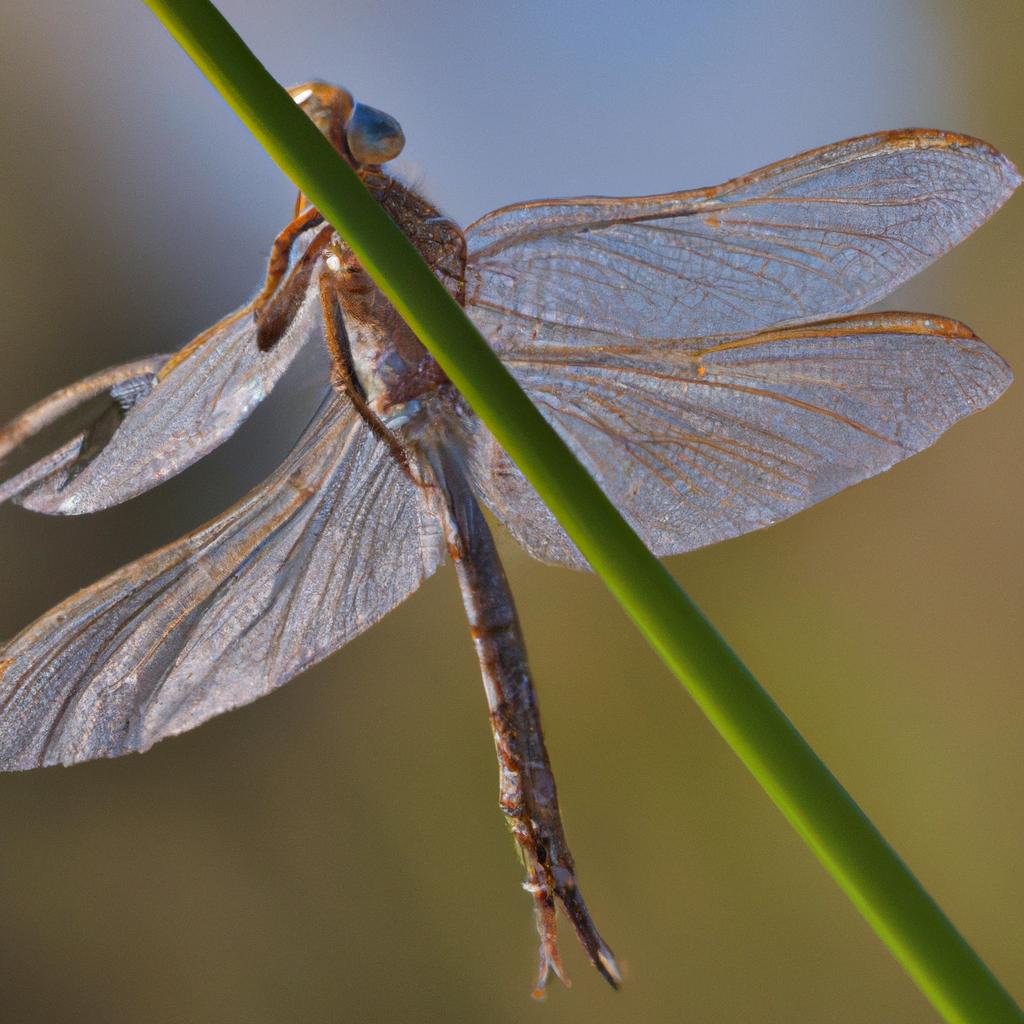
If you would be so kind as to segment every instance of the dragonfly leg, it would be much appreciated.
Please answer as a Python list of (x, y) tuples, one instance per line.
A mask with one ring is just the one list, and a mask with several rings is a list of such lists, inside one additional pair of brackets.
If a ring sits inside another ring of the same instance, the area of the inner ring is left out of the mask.
[(334, 232), (330, 225), (325, 225), (310, 243), (301, 257), (271, 297), (258, 306), (259, 298), (254, 302), (254, 312), (257, 322), (257, 345), (261, 351), (270, 351), (287, 331), (306, 297), (314, 268), (318, 259), (333, 237)]
[(278, 234), (273, 243), (268, 263), (266, 278), (262, 289), (253, 302), (254, 310), (257, 314), (274, 293), (285, 274), (290, 258), (292, 247), (299, 236), (305, 231), (316, 226), (323, 221), (323, 217), (315, 207), (308, 207), (301, 213), (296, 212), (295, 218)]
[[(161, 369), (161, 379), (200, 348), (217, 332), (247, 315), (261, 320), (256, 342), (262, 351), (270, 350), (283, 335), (290, 322), (284, 314), (296, 304), (293, 296), (279, 305), (270, 302), (275, 295), (287, 268), (293, 243), (303, 231), (321, 222), (322, 218), (316, 210), (311, 208), (295, 219), (278, 235), (273, 244), (264, 285), (260, 292), (251, 302), (237, 310), (230, 316), (207, 329), (175, 353)], [(277, 305), (264, 328), (263, 321), (268, 304)], [(283, 289), (289, 288), (289, 282), (303, 264), (301, 259)], [(309, 280), (310, 268), (306, 271), (305, 282)]]

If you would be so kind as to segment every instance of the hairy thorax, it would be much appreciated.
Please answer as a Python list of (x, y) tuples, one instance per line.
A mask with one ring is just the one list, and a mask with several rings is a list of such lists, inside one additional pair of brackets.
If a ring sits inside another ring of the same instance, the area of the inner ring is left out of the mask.
[[(415, 422), (434, 395), (440, 399), (451, 391), (446, 375), (367, 274), (348, 245), (335, 236), (324, 261), (336, 280), (351, 364), (347, 369), (371, 412), (391, 431)], [(432, 205), (391, 177), (378, 171), (363, 170), (360, 174), (368, 188), (409, 239), (460, 305), (464, 302), (465, 241), (459, 226), (439, 213)]]

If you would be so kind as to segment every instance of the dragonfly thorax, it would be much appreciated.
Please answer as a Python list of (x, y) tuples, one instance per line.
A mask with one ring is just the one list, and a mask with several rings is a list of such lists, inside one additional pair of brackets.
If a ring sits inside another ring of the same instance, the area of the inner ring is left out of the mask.
[(442, 370), (372, 281), (351, 253), (338, 246), (327, 255), (326, 266), (335, 276), (345, 327), (350, 365), (348, 369), (371, 411), (388, 429), (398, 429), (416, 418), (422, 410), (424, 399), (436, 391), (447, 379)]

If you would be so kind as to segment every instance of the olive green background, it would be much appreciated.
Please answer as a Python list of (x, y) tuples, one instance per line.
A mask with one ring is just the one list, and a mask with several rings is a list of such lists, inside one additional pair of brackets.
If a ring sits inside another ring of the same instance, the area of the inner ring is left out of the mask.
[[(472, 1021), (929, 1022), (935, 1014), (593, 578), (534, 564), (504, 537), (503, 548), (529, 643), (570, 837), (591, 910), (628, 971), (620, 995), (605, 988), (567, 935), (564, 952), (576, 986), (534, 1006), (535, 936), (519, 867), (496, 805), (496, 773), (479, 678), (450, 568), (347, 649), (276, 694), (137, 758), (0, 777), (0, 1017), (9, 1022)], [(978, 134), (1024, 163), (1024, 9), (1019, 2), (618, 4), (293, 2), (274, 8), (233, 0), (222, 8), (282, 82), (327, 77), (399, 117), (409, 138), (403, 172), (463, 223), (501, 204), (549, 194), (636, 194), (709, 184), (819, 144), (878, 128), (926, 125)], [(1024, 388), (1019, 383), (991, 410), (958, 426), (932, 450), (775, 528), (670, 561), (676, 574), (1017, 998), (1024, 998), (1024, 780), (1022, 439)], [(0, 17), (0, 421), (64, 382), (132, 356), (175, 348), (254, 291), (273, 236), (289, 217), (292, 189), (139, 2), (6, 2)], [(296, 374), (231, 443), (163, 489), (95, 517), (66, 521), (0, 508), (0, 636), (10, 635), (68, 593), (216, 513), (269, 471), (297, 433), (318, 386)], [(1024, 373), (1024, 200), (1019, 196), (989, 226), (885, 304), (960, 317)]]

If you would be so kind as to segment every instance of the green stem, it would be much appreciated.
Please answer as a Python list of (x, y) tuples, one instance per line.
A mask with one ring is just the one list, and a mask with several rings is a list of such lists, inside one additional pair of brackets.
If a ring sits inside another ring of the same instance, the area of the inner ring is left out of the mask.
[(280, 166), (350, 244), (364, 266), (541, 495), (586, 558), (686, 689), (945, 1019), (966, 1024), (1020, 1024), (1024, 1015), (865, 815), (656, 558), (647, 549), (518, 386), (459, 307), (354, 174), (264, 68), (212, 4), (203, 0), (146, 0), (153, 11)]

